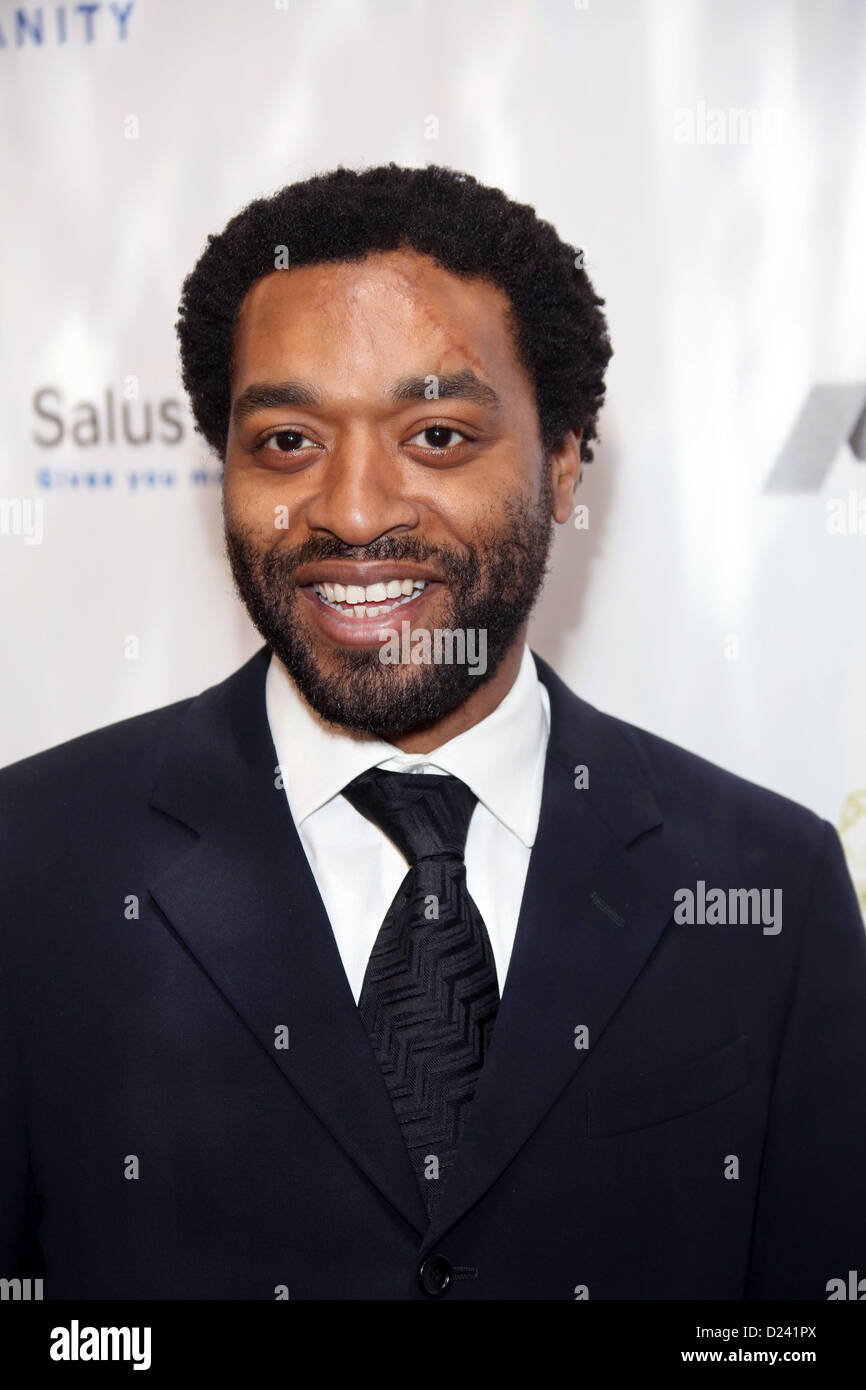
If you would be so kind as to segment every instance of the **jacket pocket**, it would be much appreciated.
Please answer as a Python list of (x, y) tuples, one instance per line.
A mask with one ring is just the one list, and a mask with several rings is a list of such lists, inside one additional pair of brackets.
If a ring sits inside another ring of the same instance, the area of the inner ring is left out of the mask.
[(750, 1037), (743, 1035), (710, 1054), (617, 1087), (596, 1087), (587, 1092), (587, 1131), (590, 1136), (612, 1135), (651, 1126), (712, 1105), (741, 1089), (749, 1079), (752, 1069), (752, 1050)]

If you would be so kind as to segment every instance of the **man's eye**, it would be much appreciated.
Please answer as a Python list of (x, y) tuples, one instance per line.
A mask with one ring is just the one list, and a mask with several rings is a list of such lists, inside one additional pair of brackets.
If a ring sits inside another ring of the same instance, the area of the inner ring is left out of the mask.
[(258, 445), (257, 449), (283, 453), (289, 453), (296, 452), (306, 447), (315, 447), (315, 443), (299, 431), (291, 430), (283, 430), (270, 435)]
[(461, 432), (451, 427), (441, 425), (427, 426), (409, 440), (410, 445), (422, 440), (419, 446), (437, 450), (455, 447), (458, 442), (469, 438)]

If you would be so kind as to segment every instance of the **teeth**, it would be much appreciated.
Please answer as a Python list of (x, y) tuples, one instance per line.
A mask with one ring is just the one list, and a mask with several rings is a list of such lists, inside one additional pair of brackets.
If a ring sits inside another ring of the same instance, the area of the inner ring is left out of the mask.
[(409, 599), (414, 597), (427, 586), (428, 581), (407, 579), (401, 580), (394, 579), (386, 583), (381, 581), (366, 586), (341, 584), (323, 581), (313, 586), (321, 600), (345, 613), (351, 610), (357, 618), (374, 617), (390, 612)]
[(378, 603), (401, 596), (410, 596), (426, 587), (428, 581), (407, 579), (401, 581), (394, 579), (386, 583), (381, 581), (367, 586), (347, 585), (325, 581), (315, 584), (313, 588), (330, 602), (345, 602), (352, 606), (359, 603)]

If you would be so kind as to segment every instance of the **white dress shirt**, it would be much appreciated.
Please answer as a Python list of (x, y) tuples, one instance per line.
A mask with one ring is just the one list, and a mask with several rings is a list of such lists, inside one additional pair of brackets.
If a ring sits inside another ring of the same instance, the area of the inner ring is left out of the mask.
[(373, 766), (390, 771), (446, 773), (460, 778), (478, 797), (468, 831), (465, 853), (468, 889), (484, 920), (491, 941), (501, 995), (512, 950), (532, 847), (537, 833), (550, 720), (549, 697), (538, 676), (530, 650), (525, 646), (517, 678), (498, 706), (477, 724), (427, 754), (405, 754), (387, 742), (336, 730), (317, 715), (299, 693), (283, 664), (272, 654), (266, 678), (266, 711), (289, 806), (329, 920), (354, 998), (358, 1001), (368, 960), (388, 908), (409, 868), (406, 859), (384, 832), (358, 812), (340, 793), (354, 778)]

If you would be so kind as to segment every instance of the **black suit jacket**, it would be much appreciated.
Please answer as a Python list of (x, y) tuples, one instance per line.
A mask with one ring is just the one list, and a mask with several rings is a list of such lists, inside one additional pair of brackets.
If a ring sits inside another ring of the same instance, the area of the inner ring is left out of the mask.
[[(812, 813), (585, 704), (536, 656), (553, 715), (539, 825), (495, 1034), (460, 1151), (431, 1228), (312, 875), (277, 778), (264, 698), (267, 649), (205, 694), (81, 737), (2, 772), (2, 1139), (0, 1276), (43, 1276), (45, 1298), (425, 1299), (417, 1270), (431, 1254), (451, 1262), (447, 1299), (825, 1299), (827, 1282), (866, 1268), (866, 937), (836, 831)], [(768, 935), (760, 925), (678, 925), (673, 894), (702, 880), (710, 887), (782, 889), (782, 931)], [(575, 766), (586, 764), (590, 787), (575, 787)]]

